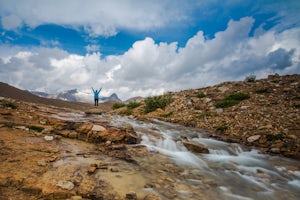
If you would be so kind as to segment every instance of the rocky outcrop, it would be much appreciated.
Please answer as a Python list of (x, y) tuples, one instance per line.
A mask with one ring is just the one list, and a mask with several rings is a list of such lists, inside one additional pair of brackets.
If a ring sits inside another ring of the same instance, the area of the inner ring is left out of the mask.
[[(298, 159), (300, 158), (300, 75), (294, 75), (280, 76), (276, 74), (271, 75), (267, 78), (250, 82), (245, 81), (233, 82), (227, 82), (212, 86), (198, 89), (181, 91), (173, 94), (173, 102), (167, 106), (164, 110), (160, 109), (145, 115), (140, 112), (133, 112), (139, 117), (152, 117), (171, 122), (179, 123), (188, 126), (207, 129), (213, 131), (211, 136), (224, 140), (240, 143), (260, 149), (264, 152), (273, 154), (274, 153)], [(248, 94), (250, 98), (242, 101), (234, 106), (219, 108), (215, 105), (227, 96), (237, 93)]]

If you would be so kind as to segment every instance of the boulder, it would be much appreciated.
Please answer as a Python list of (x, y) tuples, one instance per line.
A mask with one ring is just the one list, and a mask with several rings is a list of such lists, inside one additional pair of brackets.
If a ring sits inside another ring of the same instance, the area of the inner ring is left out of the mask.
[(254, 135), (249, 137), (248, 136), (247, 141), (251, 143), (257, 140), (262, 136), (260, 135)]
[(209, 153), (209, 150), (203, 145), (199, 143), (191, 141), (183, 141), (183, 145), (190, 151), (196, 153)]

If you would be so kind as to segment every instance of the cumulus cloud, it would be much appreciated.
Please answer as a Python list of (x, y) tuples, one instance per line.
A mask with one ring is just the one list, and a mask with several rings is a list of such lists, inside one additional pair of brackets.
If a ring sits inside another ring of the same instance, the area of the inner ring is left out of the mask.
[[(258, 78), (262, 78), (271, 73), (287, 74), (300, 73), (300, 28), (289, 29), (279, 33), (274, 31), (262, 32), (251, 37), (247, 36), (253, 25), (254, 21), (250, 16), (237, 21), (230, 21), (226, 29), (215, 34), (215, 38), (209, 39), (205, 38), (201, 30), (188, 40), (184, 47), (179, 47), (177, 43), (156, 43), (153, 39), (148, 37), (143, 40), (136, 41), (128, 51), (121, 55), (111, 55), (101, 59), (101, 52), (88, 53), (84, 56), (70, 53), (56, 48), (17, 49), (13, 51), (10, 46), (4, 46), (0, 52), (0, 80), (25, 89), (44, 88), (49, 91), (58, 91), (76, 88), (83, 91), (89, 91), (90, 86), (97, 87), (103, 87), (102, 94), (107, 95), (116, 92), (124, 100), (134, 96), (145, 96), (159, 94), (168, 91), (175, 91), (183, 89), (197, 88), (230, 80), (242, 80), (250, 74), (255, 74)], [(11, 52), (9, 56), (4, 52)]]
[[(189, 4), (183, 1), (162, 1), (158, 0), (150, 1), (139, 1), (131, 0), (117, 1), (95, 0), (63, 0), (65, 1), (57, 0), (46, 1), (32, 0), (23, 1), (13, 0), (8, 1), (2, 0), (0, 2), (0, 10), (2, 21), (2, 26), (6, 29), (11, 29), (19, 27), (25, 24), (32, 28), (36, 27), (42, 24), (58, 24), (63, 26), (66, 25), (76, 28), (81, 27), (92, 36), (111, 36), (116, 34), (119, 29), (124, 29), (144, 31), (155, 29), (187, 19), (187, 16), (184, 14)], [(185, 3), (185, 6), (180, 6), (180, 3)]]

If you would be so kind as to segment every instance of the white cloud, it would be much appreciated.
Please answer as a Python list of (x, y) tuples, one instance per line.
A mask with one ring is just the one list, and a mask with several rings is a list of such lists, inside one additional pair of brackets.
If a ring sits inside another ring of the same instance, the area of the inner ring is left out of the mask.
[[(63, 26), (66, 25), (76, 27), (82, 27), (92, 36), (97, 36), (101, 35), (106, 36), (111, 36), (116, 34), (119, 29), (139, 30), (145, 31), (171, 24), (187, 19), (185, 12), (189, 4), (182, 6), (176, 1), (162, 1), (158, 0), (150, 1), (143, 1), (127, 0), (117, 1), (95, 0), (55, 0), (47, 1), (33, 0), (21, 1), (15, 0), (3, 1), (0, 1), (0, 12), (2, 19), (2, 24), (5, 29), (11, 29), (16, 28), (22, 25), (22, 22), (32, 28), (33, 28), (42, 24), (58, 24)], [(14, 15), (5, 15), (8, 13)]]
[(213, 39), (205, 39), (201, 30), (194, 37), (190, 38), (184, 47), (179, 48), (177, 43), (156, 43), (151, 37), (135, 42), (132, 47), (122, 55), (114, 55), (101, 58), (101, 53), (91, 53), (84, 56), (69, 53), (56, 48), (42, 48), (28, 49), (14, 48), (5, 45), (0, 48), (0, 80), (25, 89), (47, 88), (49, 92), (66, 90), (76, 88), (83, 91), (89, 91), (91, 86), (98, 88), (103, 86), (102, 95), (108, 95), (115, 92), (124, 100), (134, 96), (145, 96), (159, 94), (168, 91), (177, 91), (182, 89), (197, 88), (229, 80), (242, 80), (250, 74), (255, 74), (259, 79), (271, 73), (287, 74), (300, 73), (300, 28), (289, 29), (279, 33), (273, 31), (261, 32), (253, 37), (248, 38), (248, 33), (253, 25), (253, 18), (244, 18), (239, 21), (230, 21), (226, 30), (217, 33)]

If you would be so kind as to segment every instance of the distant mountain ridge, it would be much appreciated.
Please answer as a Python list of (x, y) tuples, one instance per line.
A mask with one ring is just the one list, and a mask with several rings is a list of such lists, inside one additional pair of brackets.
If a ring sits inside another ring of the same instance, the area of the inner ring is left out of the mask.
[[(43, 92), (33, 91), (28, 91), (31, 92), (31, 93), (41, 97), (54, 99), (58, 99), (67, 101), (78, 102), (92, 102), (93, 100), (93, 96), (92, 94), (88, 94), (81, 92), (76, 89), (70, 89), (72, 90), (63, 91), (56, 94), (48, 94)], [(118, 94), (114, 93), (107, 97), (104, 97), (100, 95), (100, 102), (114, 101), (121, 102), (121, 101), (117, 95)]]

